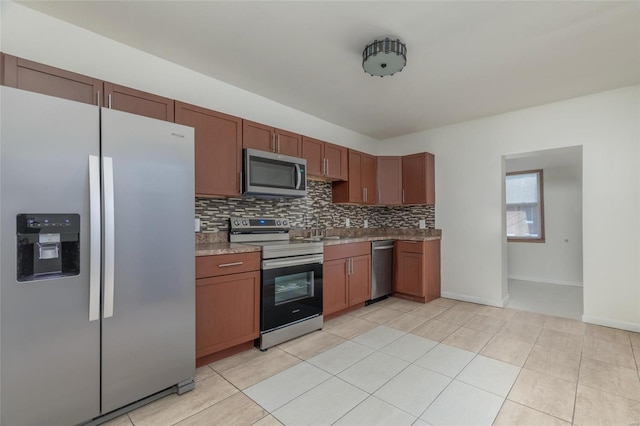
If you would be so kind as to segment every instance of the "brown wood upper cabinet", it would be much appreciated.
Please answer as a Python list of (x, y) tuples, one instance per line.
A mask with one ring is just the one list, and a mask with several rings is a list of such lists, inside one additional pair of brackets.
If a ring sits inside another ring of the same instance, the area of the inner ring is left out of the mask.
[(402, 205), (435, 204), (434, 155), (426, 152), (400, 157), (378, 157), (377, 165), (378, 187), (378, 203), (382, 205)]
[(333, 182), (332, 201), (336, 203), (376, 204), (377, 199), (376, 182), (376, 157), (357, 151), (348, 149), (348, 182)]
[(303, 157), (307, 162), (307, 173), (309, 177), (313, 177), (328, 181), (339, 180), (348, 180), (348, 152), (347, 148), (304, 136), (302, 137), (302, 148)]
[(71, 100), (110, 108), (135, 114), (172, 122), (174, 121), (174, 101), (170, 99), (96, 79), (86, 76), (10, 55), (4, 54), (2, 62), (2, 84), (7, 86)]
[(381, 156), (377, 158), (377, 174), (378, 196), (378, 204), (385, 205), (402, 205), (402, 157), (397, 156), (393, 157), (385, 156)]
[(402, 182), (403, 186), (402, 193), (402, 204), (435, 204), (435, 168), (434, 155), (428, 152), (425, 152), (402, 157)]
[(7, 86), (89, 104), (98, 105), (99, 94), (103, 92), (103, 82), (94, 78), (9, 55), (3, 54), (2, 84)]
[(302, 137), (301, 135), (290, 132), (247, 120), (243, 120), (243, 129), (242, 144), (243, 148), (251, 148), (265, 151), (274, 152), (289, 156), (302, 157)]
[(197, 196), (207, 197), (218, 196), (239, 196), (241, 192), (240, 183), (242, 167), (241, 161), (242, 147), (242, 119), (200, 107), (176, 101), (175, 106), (175, 122), (195, 128), (195, 192)]
[(174, 122), (174, 100), (149, 93), (111, 83), (105, 82), (104, 89), (103, 106), (109, 108), (148, 117), (166, 121)]

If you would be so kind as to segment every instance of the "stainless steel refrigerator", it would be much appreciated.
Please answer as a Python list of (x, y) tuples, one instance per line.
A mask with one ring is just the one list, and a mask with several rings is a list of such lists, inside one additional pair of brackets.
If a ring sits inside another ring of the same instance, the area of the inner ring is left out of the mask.
[(194, 263), (194, 129), (140, 116), (5, 87), (0, 88), (0, 423), (4, 425), (71, 425), (83, 423), (151, 396), (192, 389), (195, 366)]

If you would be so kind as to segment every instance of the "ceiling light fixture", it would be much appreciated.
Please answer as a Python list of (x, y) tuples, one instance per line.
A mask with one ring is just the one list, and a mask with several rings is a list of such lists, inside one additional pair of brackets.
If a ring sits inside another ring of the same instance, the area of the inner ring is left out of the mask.
[(377, 40), (366, 46), (362, 54), (363, 58), (362, 66), (365, 72), (373, 76), (380, 76), (380, 77), (392, 75), (402, 70), (406, 64), (406, 54), (407, 52), (406, 45), (398, 39), (393, 40), (388, 37), (383, 40)]

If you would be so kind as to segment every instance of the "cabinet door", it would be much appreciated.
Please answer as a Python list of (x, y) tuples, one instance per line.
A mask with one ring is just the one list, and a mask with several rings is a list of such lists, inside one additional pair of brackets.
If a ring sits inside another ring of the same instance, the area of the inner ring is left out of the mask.
[(176, 123), (194, 127), (195, 131), (195, 192), (197, 196), (235, 196), (240, 195), (240, 185), (242, 142), (242, 119), (180, 102), (176, 102)]
[(324, 177), (324, 142), (304, 136), (303, 139), (303, 157), (307, 162), (307, 176)]
[(111, 83), (105, 82), (104, 87), (105, 94), (103, 101), (103, 106), (117, 110), (170, 122), (174, 122), (174, 100), (145, 92)]
[(349, 150), (348, 159), (349, 174), (348, 185), (349, 193), (348, 202), (359, 203), (364, 203), (364, 195), (362, 178), (363, 156), (365, 154), (355, 151)]
[(260, 285), (260, 275), (259, 271), (237, 274), (196, 280), (196, 358), (204, 356), (233, 346), (253, 340), (259, 336)]
[(84, 103), (98, 105), (98, 93), (103, 91), (103, 82), (96, 79), (20, 58), (5, 54), (3, 60), (3, 79), (2, 84), (7, 86)]
[(349, 307), (366, 301), (371, 298), (371, 255), (365, 255), (350, 258), (351, 264), (351, 272), (349, 276)]
[(327, 315), (347, 308), (349, 304), (347, 281), (347, 259), (342, 258), (323, 262), (323, 315)]
[(403, 185), (404, 195), (404, 204), (435, 204), (435, 187), (434, 158), (433, 154), (424, 152), (403, 157), (402, 162)]
[(252, 122), (247, 120), (243, 120), (243, 125), (242, 144), (243, 148), (250, 148), (264, 151), (275, 152), (275, 134), (273, 128), (259, 123)]
[(377, 200), (376, 181), (376, 157), (366, 154), (362, 154), (362, 170), (361, 174), (362, 178), (362, 186), (364, 190), (365, 197), (364, 202), (366, 204), (376, 204)]
[(425, 264), (424, 270), (425, 278), (425, 282), (426, 302), (439, 298), (441, 294), (441, 259), (440, 240), (432, 240), (423, 242), (424, 248), (424, 256), (423, 260)]
[(421, 297), (425, 296), (423, 282), (424, 277), (423, 270), (423, 257), (422, 253), (418, 253), (405, 251), (397, 247), (396, 266), (396, 270), (395, 291), (401, 293)]
[(281, 154), (286, 155), (297, 157), (302, 157), (302, 136), (294, 133), (278, 129), (276, 129), (276, 152)]
[(377, 186), (378, 204), (387, 205), (402, 205), (402, 157), (377, 157)]
[(348, 180), (348, 152), (347, 148), (329, 143), (328, 142), (324, 144), (324, 157), (326, 160), (326, 177), (332, 180)]

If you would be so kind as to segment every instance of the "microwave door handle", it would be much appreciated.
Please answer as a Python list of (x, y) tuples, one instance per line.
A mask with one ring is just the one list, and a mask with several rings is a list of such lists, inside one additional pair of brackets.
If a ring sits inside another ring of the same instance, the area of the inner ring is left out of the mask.
[(299, 164), (295, 164), (296, 176), (296, 182), (295, 189), (300, 189), (300, 187), (302, 183), (302, 175), (301, 168)]

